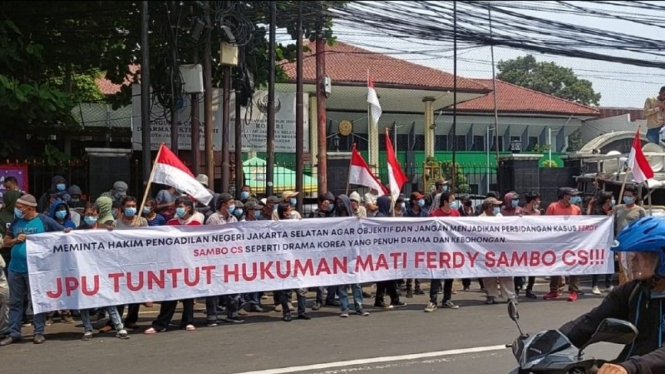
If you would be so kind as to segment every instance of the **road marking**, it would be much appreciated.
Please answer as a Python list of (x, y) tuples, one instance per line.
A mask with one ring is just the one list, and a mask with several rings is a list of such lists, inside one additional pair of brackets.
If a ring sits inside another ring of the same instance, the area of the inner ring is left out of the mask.
[(327, 369), (361, 365), (414, 360), (429, 358), (464, 354), (485, 352), (502, 350), (507, 349), (505, 345), (496, 345), (492, 346), (478, 347), (469, 348), (448, 350), (398, 356), (390, 356), (351, 360), (301, 366), (296, 366), (284, 368), (271, 369), (238, 373), (236, 374), (283, 374), (307, 371)]

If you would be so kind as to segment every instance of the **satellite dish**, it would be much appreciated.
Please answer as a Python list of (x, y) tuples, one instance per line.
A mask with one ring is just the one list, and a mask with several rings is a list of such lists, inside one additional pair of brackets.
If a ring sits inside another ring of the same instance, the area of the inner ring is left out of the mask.
[(665, 165), (665, 158), (663, 155), (663, 150), (661, 146), (657, 144), (652, 143), (648, 143), (643, 146), (642, 150), (651, 167), (654, 172), (658, 172), (662, 170)]
[[(607, 159), (603, 161), (603, 172), (608, 173), (615, 173), (619, 171), (620, 170), (619, 157), (608, 159)], [(617, 156), (621, 155), (621, 152), (614, 150), (607, 152), (607, 156)]]

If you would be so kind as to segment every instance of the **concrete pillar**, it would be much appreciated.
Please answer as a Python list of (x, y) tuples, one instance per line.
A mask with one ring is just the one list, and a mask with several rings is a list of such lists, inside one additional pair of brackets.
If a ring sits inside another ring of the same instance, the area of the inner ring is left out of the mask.
[(434, 156), (435, 147), (435, 131), (433, 127), (434, 122), (434, 118), (433, 103), (435, 99), (431, 97), (426, 97), (422, 100), (424, 104), (424, 128), (423, 128), (425, 140), (425, 158)]
[[(310, 152), (312, 165), (312, 178), (317, 181), (318, 175), (317, 159), (318, 151), (318, 142), (317, 111), (317, 100), (316, 96), (310, 94), (309, 99), (309, 113), (308, 117), (309, 135)], [(301, 162), (303, 160), (297, 160), (297, 162)]]

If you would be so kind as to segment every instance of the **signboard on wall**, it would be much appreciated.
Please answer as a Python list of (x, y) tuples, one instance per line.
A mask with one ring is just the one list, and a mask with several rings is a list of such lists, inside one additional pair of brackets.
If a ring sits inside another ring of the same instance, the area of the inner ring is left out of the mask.
[[(252, 105), (241, 109), (242, 130), (241, 134), (243, 151), (266, 152), (267, 122), (267, 91), (256, 91), (252, 99)], [(276, 92), (275, 105), (275, 152), (290, 153), (295, 153), (296, 146), (295, 139), (295, 122), (296, 94), (287, 92)], [(171, 146), (171, 126), (170, 113), (152, 99), (151, 108), (151, 150), (157, 151), (161, 142)], [(191, 150), (191, 95), (183, 95), (176, 105), (176, 116), (179, 126), (178, 146), (180, 150)], [(137, 151), (142, 149), (141, 97), (139, 85), (132, 85), (132, 148)], [(212, 97), (213, 123), (213, 150), (222, 151), (222, 89), (214, 89)], [(235, 94), (232, 92), (230, 100), (230, 150), (235, 150)], [(308, 97), (304, 93), (304, 151), (309, 152)], [(200, 131), (200, 151), (205, 150), (204, 117), (203, 95), (199, 95)]]

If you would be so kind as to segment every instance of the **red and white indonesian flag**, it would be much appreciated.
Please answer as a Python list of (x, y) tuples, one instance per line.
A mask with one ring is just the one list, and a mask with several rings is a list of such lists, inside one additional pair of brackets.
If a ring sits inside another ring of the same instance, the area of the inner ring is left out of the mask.
[(369, 105), (371, 116), (371, 124), (376, 130), (378, 127), (378, 123), (380, 118), (382, 114), (382, 108), (381, 108), (377, 94), (374, 88), (373, 82), (370, 76), (368, 74), (368, 87), (367, 102)]
[(386, 144), (386, 151), (388, 175), (389, 179), (390, 193), (393, 202), (397, 200), (399, 197), (402, 187), (408, 180), (401, 168), (395, 154), (393, 146), (390, 138), (388, 129), (386, 128), (385, 134)]
[(654, 173), (642, 150), (639, 128), (635, 135), (632, 146), (627, 163), (631, 171), (634, 180), (639, 183), (642, 183), (654, 177)]
[(379, 179), (374, 176), (359, 151), (355, 148), (354, 144), (352, 151), (348, 180), (349, 184), (361, 185), (378, 191), (379, 196), (385, 195), (387, 191)]
[(153, 170), (153, 174), (151, 182), (158, 183), (170, 186), (180, 190), (189, 195), (198, 201), (204, 204), (208, 204), (213, 197), (211, 193), (203, 185), (198, 182), (193, 174), (183, 162), (166, 146), (162, 144)]

